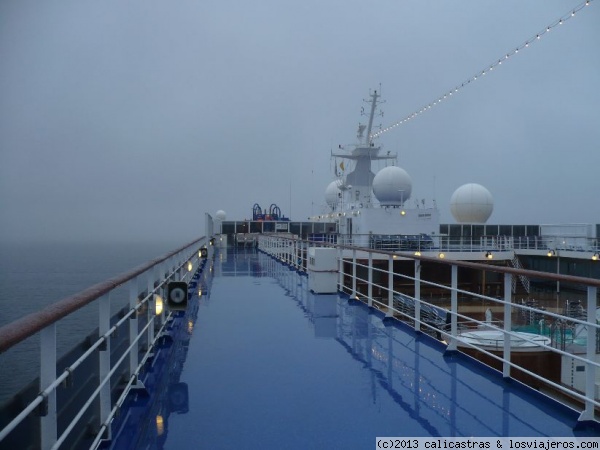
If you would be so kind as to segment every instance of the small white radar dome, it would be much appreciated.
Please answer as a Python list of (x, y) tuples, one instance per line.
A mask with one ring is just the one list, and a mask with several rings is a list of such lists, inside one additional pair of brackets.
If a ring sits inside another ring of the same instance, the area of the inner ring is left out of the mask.
[(221, 210), (218, 210), (215, 215), (216, 219), (220, 221), (224, 221), (226, 219), (226, 215), (225, 211)]
[(400, 206), (409, 199), (412, 191), (412, 180), (405, 170), (396, 166), (388, 166), (379, 171), (375, 176), (373, 180), (373, 191), (375, 196), (382, 206)]
[(493, 210), (493, 199), (491, 194), (484, 186), (474, 183), (469, 183), (458, 188), (453, 194), (451, 198), (450, 205), (451, 212), (456, 221), (460, 223), (485, 223), (491, 215)]
[(327, 187), (325, 191), (325, 199), (327, 204), (332, 208), (336, 206), (340, 197), (341, 192), (339, 188), (342, 184), (342, 180), (335, 180), (330, 183)]

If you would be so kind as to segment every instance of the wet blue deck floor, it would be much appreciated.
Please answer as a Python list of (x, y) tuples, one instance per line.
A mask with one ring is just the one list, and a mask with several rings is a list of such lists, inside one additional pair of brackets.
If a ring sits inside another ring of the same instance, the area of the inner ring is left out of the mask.
[(176, 320), (171, 333), (177, 338), (159, 351), (145, 380), (150, 396), (133, 398), (116, 425), (114, 448), (214, 449), (327, 448), (361, 449), (374, 447), (376, 436), (560, 436), (589, 435), (597, 431), (573, 432), (578, 414), (514, 382), (505, 382), (498, 373), (482, 367), (465, 356), (444, 356), (442, 345), (425, 335), (416, 335), (405, 325), (384, 323), (382, 315), (357, 302), (349, 302), (347, 297), (335, 295), (314, 295), (307, 290), (307, 278), (278, 263), (267, 255), (248, 250), (244, 253), (216, 255), (211, 273), (206, 265), (202, 298), (195, 297), (186, 316)]

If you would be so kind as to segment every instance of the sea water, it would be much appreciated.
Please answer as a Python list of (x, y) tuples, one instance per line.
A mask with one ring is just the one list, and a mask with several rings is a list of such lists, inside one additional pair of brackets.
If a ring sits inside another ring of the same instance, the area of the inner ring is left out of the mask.
[[(150, 260), (157, 258), (178, 247), (182, 243), (164, 242), (97, 242), (75, 243), (44, 242), (40, 243), (0, 243), (0, 327), (98, 283), (130, 270)], [(39, 375), (39, 360), (40, 356), (39, 335), (35, 335), (0, 355), (0, 406)], [(95, 302), (57, 322), (57, 353), (59, 357), (67, 352), (98, 326), (98, 304)], [(127, 303), (127, 286), (111, 294), (111, 308), (114, 313)]]

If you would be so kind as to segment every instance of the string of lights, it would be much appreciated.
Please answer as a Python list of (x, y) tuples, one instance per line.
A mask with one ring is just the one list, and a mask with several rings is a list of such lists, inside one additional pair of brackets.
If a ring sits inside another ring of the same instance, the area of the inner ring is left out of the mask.
[(384, 133), (400, 126), (408, 122), (433, 108), (440, 103), (453, 97), (463, 89), (498, 68), (504, 63), (506, 63), (509, 59), (539, 40), (550, 32), (553, 28), (562, 26), (565, 22), (574, 17), (580, 11), (590, 4), (593, 0), (586, 0), (568, 12), (522, 43), (506, 53), (489, 65), (439, 97), (421, 108), (414, 111), (400, 120), (371, 134), (369, 138), (373, 139), (379, 137)]

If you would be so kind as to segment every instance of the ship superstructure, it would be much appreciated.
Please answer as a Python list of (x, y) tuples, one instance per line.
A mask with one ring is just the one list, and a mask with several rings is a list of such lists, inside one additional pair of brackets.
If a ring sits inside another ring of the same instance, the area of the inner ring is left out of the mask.
[[(376, 89), (370, 95), (368, 119), (367, 125), (359, 123), (356, 144), (347, 147), (340, 145), (338, 151), (331, 155), (335, 160), (335, 171), (336, 179), (329, 184), (325, 194), (328, 211), (310, 218), (314, 221), (337, 222), (339, 234), (351, 236), (354, 243), (366, 245), (370, 235), (435, 235), (439, 230), (439, 213), (436, 207), (425, 207), (424, 201), (413, 208), (407, 208), (406, 203), (412, 192), (412, 180), (405, 170), (397, 166), (397, 154), (389, 152), (381, 154), (382, 146), (375, 143), (372, 131), (374, 118), (379, 114), (380, 95)], [(372, 167), (372, 162), (383, 160), (391, 164), (374, 174)]]

